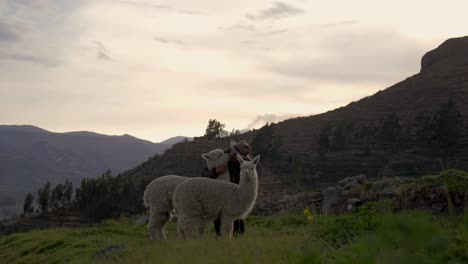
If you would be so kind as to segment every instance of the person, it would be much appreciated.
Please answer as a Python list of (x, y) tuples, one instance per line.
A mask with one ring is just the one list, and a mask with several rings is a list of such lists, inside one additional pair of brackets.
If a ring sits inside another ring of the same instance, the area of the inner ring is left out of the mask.
[[(252, 159), (250, 155), (251, 150), (251, 146), (244, 140), (237, 142), (231, 140), (230, 144), (230, 148), (223, 152), (230, 154), (230, 158), (227, 164), (214, 168), (210, 170), (205, 167), (202, 172), (202, 176), (210, 178), (215, 179), (220, 175), (224, 173), (228, 170), (230, 175), (230, 180), (232, 183), (239, 184), (240, 180), (240, 163), (237, 157), (240, 156), (245, 160), (249, 161)], [(239, 234), (243, 234), (245, 230), (245, 224), (242, 219), (238, 219), (234, 221), (233, 230), (233, 235), (235, 238)], [(221, 222), (219, 218), (214, 221), (215, 232), (219, 237), (221, 234)]]

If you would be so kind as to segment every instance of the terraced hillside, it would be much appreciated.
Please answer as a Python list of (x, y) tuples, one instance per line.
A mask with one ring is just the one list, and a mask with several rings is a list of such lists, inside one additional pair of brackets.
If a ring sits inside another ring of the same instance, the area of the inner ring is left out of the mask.
[[(375, 94), (341, 108), (318, 115), (293, 119), (248, 132), (240, 136), (252, 143), (255, 152), (262, 155), (260, 173), (260, 194), (263, 199), (275, 199), (290, 194), (318, 189), (345, 177), (363, 174), (370, 178), (388, 175), (397, 176), (418, 176), (439, 172), (445, 167), (455, 167), (468, 170), (468, 136), (467, 132), (468, 104), (468, 37), (449, 39), (434, 50), (429, 52), (422, 58), (421, 71), (405, 80)], [(198, 176), (203, 164), (200, 154), (215, 147), (228, 147), (228, 139), (210, 140), (203, 138), (195, 138), (193, 142), (177, 144), (163, 155), (156, 157), (125, 173), (121, 177), (129, 177), (138, 182), (148, 182), (156, 177), (168, 174), (180, 174)]]

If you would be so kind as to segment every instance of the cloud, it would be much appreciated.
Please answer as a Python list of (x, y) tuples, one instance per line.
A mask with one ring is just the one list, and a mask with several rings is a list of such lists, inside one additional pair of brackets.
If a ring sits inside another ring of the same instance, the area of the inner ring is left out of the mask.
[(282, 2), (274, 2), (272, 7), (262, 10), (258, 11), (257, 14), (249, 14), (251, 13), (246, 14), (246, 18), (250, 20), (257, 21), (273, 19), (280, 19), (289, 17), (302, 14), (305, 13), (305, 10), (298, 8), (292, 6), (286, 3)]
[(240, 30), (238, 31), (244, 31), (253, 32), (257, 30), (256, 26), (251, 24), (246, 25), (244, 24), (238, 24), (228, 27), (222, 27), (218, 28), (221, 30), (232, 31)]
[(163, 44), (171, 44), (184, 45), (185, 43), (183, 41), (179, 40), (170, 39), (163, 37), (154, 37), (154, 40)]
[(12, 26), (12, 25), (7, 23), (3, 21), (0, 21), (0, 42), (13, 42), (19, 39), (19, 35), (17, 31)]
[(269, 36), (281, 34), (288, 32), (288, 29), (282, 29), (278, 30), (271, 30), (266, 32), (260, 33), (259, 32), (258, 36)]
[(265, 114), (256, 116), (255, 118), (248, 126), (249, 129), (261, 127), (267, 123), (277, 123), (282, 121), (300, 116), (302, 116), (298, 114), (294, 114), (291, 113), (287, 114)]
[(96, 59), (99, 60), (104, 60), (106, 61), (111, 60), (110, 53), (101, 42), (97, 41), (95, 41), (91, 42), (97, 45), (97, 52)]
[(9, 53), (1, 52), (0, 50), (0, 61), (3, 60), (7, 60), (20, 61), (27, 62), (44, 66), (49, 67), (57, 67), (61, 62), (58, 60), (53, 58), (42, 56), (29, 54), (21, 53)]
[(22, 36), (27, 35), (33, 32), (32, 26), (25, 22), (21, 20), (14, 17), (8, 17), (8, 16), (4, 18), (0, 18), (0, 42), (7, 43), (11, 43), (19, 41), (22, 39)]
[(136, 1), (122, 0), (118, 0), (117, 3), (119, 3), (139, 8), (149, 8), (158, 10), (174, 12), (176, 13), (190, 15), (207, 15), (205, 12), (198, 10), (183, 9), (179, 9), (169, 5), (162, 4), (158, 4), (146, 1)]
[(123, 4), (132, 6), (137, 7), (149, 8), (156, 9), (172, 9), (172, 7), (168, 5), (157, 4), (149, 2), (133, 1), (123, 0), (119, 0), (115, 2), (117, 2)]
[(337, 23), (320, 24), (319, 26), (323, 28), (331, 28), (335, 27), (344, 26), (355, 25), (360, 23), (360, 21), (356, 20), (344, 20)]
[(0, 43), (2, 46), (0, 49), (0, 61), (16, 61), (44, 66), (49, 68), (59, 66), (64, 60), (64, 44), (68, 42), (70, 35), (64, 34), (72, 32), (68, 26), (67, 20), (74, 9), (88, 1), (67, 1), (63, 3), (59, 3), (55, 0), (5, 0), (0, 5)]
[(426, 49), (422, 43), (404, 37), (395, 31), (383, 29), (373, 30), (361, 30), (355, 31), (340, 31), (326, 37), (316, 44), (312, 53), (305, 46), (303, 51), (291, 55), (286, 58), (269, 60), (263, 67), (272, 72), (285, 76), (313, 81), (321, 81), (343, 83), (380, 82), (398, 81), (419, 67), (419, 59)]

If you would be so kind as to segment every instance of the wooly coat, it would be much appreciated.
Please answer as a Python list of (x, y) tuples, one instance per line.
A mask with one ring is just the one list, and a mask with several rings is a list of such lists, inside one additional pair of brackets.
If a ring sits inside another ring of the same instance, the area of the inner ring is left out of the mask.
[(219, 181), (207, 178), (192, 178), (184, 182), (177, 186), (174, 192), (173, 203), (178, 215), (177, 227), (179, 235), (183, 238), (193, 238), (199, 235), (205, 234), (208, 225), (214, 220), (220, 218), (221, 222), (221, 235), (225, 237), (231, 237), (234, 220), (245, 218), (251, 211), (256, 201), (258, 186), (258, 176), (256, 168), (261, 156), (257, 156), (251, 161), (246, 161), (242, 158), (238, 157), (240, 164), (240, 181), (239, 185), (229, 182)]
[(176, 187), (183, 182), (190, 178), (186, 177), (174, 175), (169, 175), (167, 176), (159, 177), (151, 182), (146, 188), (143, 197), (144, 206), (149, 209), (150, 214), (147, 228), (152, 240), (156, 242), (160, 242), (166, 240), (165, 231), (165, 224), (171, 219), (173, 211), (173, 204), (172, 197)]
[[(158, 178), (152, 181), (146, 188), (143, 195), (144, 206), (149, 209), (149, 219), (147, 227), (149, 233), (152, 240), (156, 242), (161, 242), (166, 240), (165, 231), (165, 226), (173, 215), (174, 209), (173, 202), (172, 200), (175, 188), (181, 183), (191, 178), (188, 177), (173, 175), (166, 175)], [(214, 168), (227, 163), (229, 156), (220, 149), (216, 149), (202, 155), (203, 159), (205, 159), (208, 167)], [(229, 172), (227, 172), (227, 178), (229, 181)]]

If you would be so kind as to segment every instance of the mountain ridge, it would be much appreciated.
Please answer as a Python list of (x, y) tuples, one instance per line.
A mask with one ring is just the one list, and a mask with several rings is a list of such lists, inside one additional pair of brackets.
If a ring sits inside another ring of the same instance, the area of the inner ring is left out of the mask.
[[(468, 131), (468, 56), (467, 36), (448, 40), (435, 49), (425, 54), (421, 60), (422, 70), (398, 83), (376, 93), (336, 109), (324, 113), (306, 117), (298, 117), (242, 134), (236, 139), (245, 139), (251, 143), (254, 153), (263, 155), (259, 171), (259, 201), (280, 198), (285, 195), (317, 190), (346, 177), (364, 174), (370, 178), (389, 176), (416, 176), (437, 173), (443, 169), (440, 162), (442, 158), (436, 144), (420, 138), (419, 132), (422, 128), (418, 120), (420, 115), (430, 117), (453, 100), (464, 121), (461, 126), (462, 133), (456, 144), (451, 148), (452, 156), (448, 158), (446, 166), (468, 170), (468, 135), (463, 131)], [(195, 138), (193, 142), (176, 144), (163, 155), (152, 159), (122, 174), (121, 178), (129, 178), (138, 183), (146, 183), (157, 177), (169, 174), (177, 174), (191, 176), (199, 176), (204, 163), (199, 154), (215, 148), (225, 148), (230, 143), (228, 139), (209, 140), (205, 138)], [(395, 142), (389, 143), (384, 134), (384, 128), (392, 117), (397, 119), (395, 123), (401, 134)]]
[(112, 136), (86, 131), (80, 131), (60, 133), (50, 131), (31, 125), (0, 125), (0, 214), (7, 214), (6, 209), (10, 212), (22, 204), (26, 192), (34, 192), (47, 181), (57, 184), (62, 183), (68, 178), (76, 185), (82, 178), (98, 176), (108, 169), (114, 173), (120, 173), (133, 167), (157, 154), (161, 154), (172, 145), (155, 143), (137, 138), (130, 135)]

